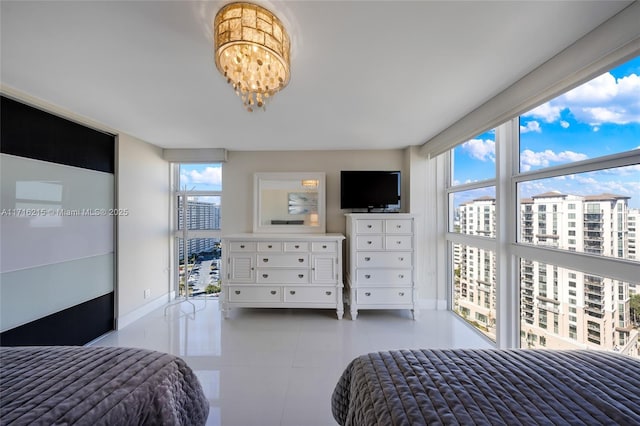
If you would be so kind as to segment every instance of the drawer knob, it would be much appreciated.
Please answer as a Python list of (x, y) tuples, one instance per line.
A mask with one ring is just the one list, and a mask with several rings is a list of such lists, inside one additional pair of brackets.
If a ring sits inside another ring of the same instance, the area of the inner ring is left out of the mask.
[(298, 245), (293, 246), (297, 249), (301, 247)]
[(396, 224), (396, 228), (400, 229), (401, 227), (402, 226), (398, 224), (397, 226)]
[(333, 293), (331, 291), (327, 291), (325, 292), (327, 296), (329, 296)]
[(264, 278), (268, 278), (268, 274), (262, 274), (263, 279)]
[(303, 277), (304, 279), (304, 274), (298, 274), (298, 278), (302, 279)]
[(327, 248), (327, 245), (322, 245), (322, 248), (325, 249)]
[(366, 292), (365, 295), (365, 296), (369, 296), (372, 294), (370, 292)]
[(272, 248), (274, 247), (270, 244), (269, 243), (268, 248)]
[(369, 257), (365, 257), (364, 260), (368, 262), (369, 261), (372, 259)]
[(396, 241), (397, 244), (401, 244), (401, 241)]
[(266, 263), (270, 260), (268, 258), (264, 258), (262, 259), (264, 263)]
[(404, 296), (405, 293), (403, 292), (399, 292), (400, 297), (401, 296)]
[(235, 290), (235, 294), (237, 295), (241, 294), (241, 291), (239, 290)]
[(271, 290), (270, 292), (273, 296), (274, 295), (277, 293), (275, 290)]
[(404, 275), (403, 274), (399, 274), (398, 277), (402, 279), (403, 277), (404, 279)]
[(303, 258), (299, 258), (298, 261), (299, 263), (303, 263), (304, 261), (304, 259)]
[(244, 246), (246, 245), (242, 244), (241, 243), (240, 248), (244, 249), (246, 247)]
[(371, 277), (371, 275), (370, 274), (366, 274), (364, 277), (367, 279), (370, 279)]
[(367, 244), (371, 245), (372, 243), (372, 241), (367, 241)]
[(368, 229), (372, 228), (372, 226), (370, 223), (368, 226), (367, 224), (367, 228), (370, 228)]
[(295, 295), (296, 291), (292, 290), (290, 292), (291, 295)]
[(399, 259), (398, 257), (399, 261), (404, 261), (404, 257), (399, 257)]

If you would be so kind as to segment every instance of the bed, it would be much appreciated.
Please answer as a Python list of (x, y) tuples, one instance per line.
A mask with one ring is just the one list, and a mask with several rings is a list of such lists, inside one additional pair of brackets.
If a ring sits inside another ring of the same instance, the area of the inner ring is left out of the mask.
[(640, 360), (610, 352), (578, 350), (570, 351), (532, 350), (457, 350), (401, 350), (372, 353), (355, 358), (347, 367), (339, 379), (332, 396), (332, 414), (340, 425), (372, 425), (503, 424), (511, 425), (526, 424), (607, 424), (640, 425)]
[(1, 347), (0, 355), (0, 425), (48, 425), (55, 424), (100, 425), (202, 425), (206, 423), (209, 405), (197, 377), (181, 358), (161, 352), (140, 349), (104, 347)]

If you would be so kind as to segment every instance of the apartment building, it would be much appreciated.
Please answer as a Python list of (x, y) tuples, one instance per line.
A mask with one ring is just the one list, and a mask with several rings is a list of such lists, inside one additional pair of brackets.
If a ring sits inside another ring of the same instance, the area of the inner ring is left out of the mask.
[[(588, 274), (536, 261), (521, 258), (520, 279), (521, 347), (565, 349), (586, 348), (620, 351), (638, 357), (638, 331), (632, 327), (629, 311), (630, 297), (637, 284)], [(521, 200), (520, 237), (524, 243), (619, 258), (630, 258), (631, 251), (635, 254), (635, 224), (637, 220), (637, 209), (628, 209), (629, 197), (610, 194), (579, 196), (552, 191)], [(493, 252), (474, 247), (460, 246), (453, 250), (460, 253), (455, 272), (454, 309), (485, 332), (490, 337), (495, 338), (495, 257)], [(491, 227), (495, 222), (495, 200), (490, 197), (482, 197), (460, 205), (457, 210), (460, 232), (476, 235), (492, 235), (495, 231)]]

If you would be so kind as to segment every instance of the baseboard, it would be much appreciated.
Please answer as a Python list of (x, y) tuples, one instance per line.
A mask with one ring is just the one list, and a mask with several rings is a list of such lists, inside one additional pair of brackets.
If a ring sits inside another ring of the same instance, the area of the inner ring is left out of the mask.
[(165, 294), (129, 313), (124, 315), (117, 318), (116, 325), (116, 330), (120, 330), (124, 328), (130, 324), (140, 319), (153, 311), (162, 307), (166, 305), (168, 301), (168, 296), (169, 295)]

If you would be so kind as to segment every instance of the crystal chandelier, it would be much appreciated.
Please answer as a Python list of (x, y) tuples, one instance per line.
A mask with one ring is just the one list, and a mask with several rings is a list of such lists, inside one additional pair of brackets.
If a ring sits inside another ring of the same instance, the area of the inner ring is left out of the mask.
[(226, 5), (215, 16), (214, 27), (215, 62), (218, 69), (233, 87), (237, 95), (241, 97), (244, 107), (251, 112), (257, 107), (264, 109), (269, 98), (288, 84), (290, 76), (290, 40), (285, 28), (278, 18), (265, 8), (249, 3), (239, 2)]

